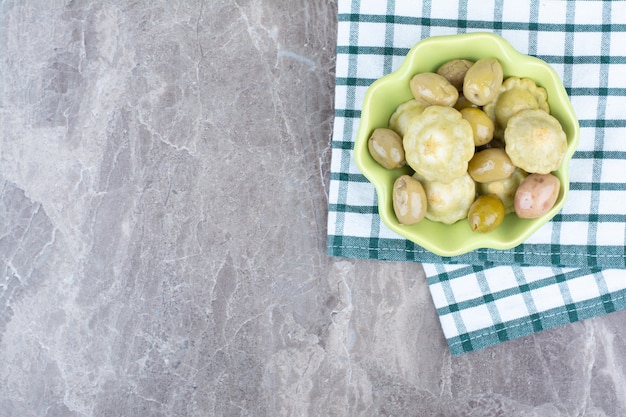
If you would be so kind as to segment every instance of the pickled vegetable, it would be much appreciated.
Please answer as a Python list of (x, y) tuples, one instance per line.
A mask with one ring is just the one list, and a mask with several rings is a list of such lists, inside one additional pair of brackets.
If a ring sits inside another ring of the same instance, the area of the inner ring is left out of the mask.
[(523, 169), (527, 172), (546, 174), (556, 170), (560, 167), (567, 149), (567, 139), (562, 127), (557, 119), (542, 110), (522, 110), (509, 119), (504, 135), (506, 151), (514, 165)]
[(465, 75), (467, 71), (475, 62), (464, 59), (454, 59), (449, 61), (448, 61), (442, 65), (437, 69), (437, 73), (447, 79), (457, 90), (461, 91), (463, 88), (463, 83)]
[(425, 191), (421, 183), (416, 179), (408, 175), (402, 175), (394, 181), (392, 202), (394, 211), (399, 222), (405, 225), (411, 225), (420, 222), (425, 217), (427, 206), (427, 201)]
[(468, 165), (468, 171), (471, 177), (477, 182), (484, 183), (502, 180), (510, 176), (516, 168), (511, 161), (505, 150), (498, 148), (489, 148), (476, 153), (470, 161)]
[[(547, 100), (547, 93), (545, 89), (536, 85), (536, 83), (531, 79), (512, 76), (504, 80), (496, 98), (485, 106), (484, 110), (495, 122), (497, 117), (497, 122), (506, 128), (506, 115), (511, 115), (522, 109), (540, 109), (549, 113), (549, 106)], [(498, 111), (502, 114), (497, 116)]]
[(415, 75), (410, 81), (410, 88), (416, 100), (427, 105), (452, 106), (456, 103), (459, 95), (457, 89), (442, 76), (436, 73), (425, 72)]
[(541, 216), (548, 212), (555, 204), (559, 194), (560, 188), (560, 182), (558, 178), (551, 174), (531, 174), (521, 183), (516, 192), (515, 197), (515, 211), (518, 217), (528, 219), (536, 218)]
[(419, 103), (416, 99), (412, 99), (399, 105), (391, 116), (389, 122), (389, 128), (397, 132), (402, 137), (405, 135), (409, 125), (414, 117), (420, 115), (426, 107), (423, 103)]
[(505, 214), (505, 209), (503, 204), (498, 197), (492, 194), (478, 196), (469, 209), (468, 214), (468, 221), (472, 231), (483, 233), (495, 230), (503, 221)]
[(404, 149), (401, 137), (394, 130), (383, 128), (376, 128), (368, 140), (368, 148), (371, 155), (380, 165), (388, 169), (398, 169), (406, 164)]
[(511, 116), (523, 110), (532, 109), (539, 109), (549, 113), (549, 106), (547, 100), (547, 94), (544, 88), (537, 86), (533, 80), (525, 78), (513, 77), (508, 77), (503, 83), (497, 96), (490, 102), (485, 105), (483, 109), (488, 116), (495, 122), (495, 136), (501, 138)]
[(426, 180), (448, 183), (467, 173), (468, 163), (474, 153), (474, 145), (472, 129), (468, 121), (464, 120), (459, 112), (451, 107), (439, 106), (429, 106), (418, 116), (414, 118), (403, 140), (407, 164)]
[(503, 92), (498, 98), (495, 108), (495, 119), (499, 126), (505, 128), (511, 116), (522, 110), (538, 108), (538, 104), (534, 96), (529, 91), (520, 89), (513, 89)]
[(466, 217), (469, 209), (475, 198), (475, 183), (467, 173), (449, 183), (443, 183), (435, 181), (422, 181), (427, 200), (427, 209), (425, 217), (430, 220), (450, 224), (454, 223)]
[(473, 107), (467, 107), (460, 110), (462, 117), (469, 122), (472, 128), (474, 142), (475, 146), (481, 146), (487, 144), (493, 139), (494, 129), (494, 125), (491, 119), (480, 109)]
[(475, 62), (467, 71), (464, 79), (463, 90), (463, 94), (468, 100), (477, 105), (483, 106), (493, 100), (498, 93), (503, 81), (503, 70), (501, 65), (496, 58), (482, 58)]

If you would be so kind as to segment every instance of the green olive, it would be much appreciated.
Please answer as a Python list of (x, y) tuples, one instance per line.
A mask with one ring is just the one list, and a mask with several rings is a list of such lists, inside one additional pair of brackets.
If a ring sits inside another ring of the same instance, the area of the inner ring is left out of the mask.
[(492, 140), (494, 131), (494, 123), (482, 110), (474, 107), (467, 107), (460, 110), (462, 117), (469, 122), (472, 128), (475, 147), (481, 146), (487, 144)]
[(467, 71), (464, 79), (463, 90), (463, 94), (468, 100), (477, 105), (482, 106), (490, 102), (496, 97), (503, 82), (503, 70), (499, 61), (495, 58), (482, 58), (475, 62)]
[(503, 204), (499, 198), (492, 194), (478, 196), (470, 207), (468, 213), (468, 220), (470, 227), (473, 231), (482, 233), (491, 231), (497, 228), (503, 221), (505, 214), (505, 209)]
[(395, 131), (387, 128), (376, 128), (368, 140), (368, 148), (371, 155), (380, 165), (388, 169), (395, 169), (404, 166), (406, 163), (402, 139)]
[(430, 72), (416, 74), (410, 81), (410, 88), (416, 100), (427, 105), (453, 106), (456, 102), (459, 96), (458, 91), (447, 79), (438, 74)]
[(392, 201), (394, 211), (398, 220), (401, 224), (408, 225), (415, 224), (421, 221), (425, 216), (427, 208), (427, 200), (425, 191), (420, 181), (408, 175), (402, 175), (394, 181)]
[(495, 104), (495, 116), (497, 124), (503, 129), (505, 129), (510, 117), (522, 110), (529, 109), (536, 109), (539, 107), (536, 99), (530, 91), (518, 88), (514, 89), (508, 90), (500, 94)]
[(448, 61), (442, 65), (437, 69), (437, 73), (447, 79), (457, 90), (461, 91), (463, 87), (463, 83), (465, 75), (467, 71), (475, 62), (464, 59), (454, 59), (449, 61)]
[(511, 175), (515, 171), (515, 167), (504, 149), (498, 148), (489, 148), (475, 153), (468, 165), (468, 172), (474, 181), (481, 183), (497, 181), (505, 179)]

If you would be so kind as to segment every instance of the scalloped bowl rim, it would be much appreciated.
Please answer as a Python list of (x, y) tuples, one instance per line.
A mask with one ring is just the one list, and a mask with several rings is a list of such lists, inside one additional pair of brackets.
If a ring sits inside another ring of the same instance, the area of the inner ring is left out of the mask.
[[(455, 256), (479, 249), (492, 249), (501, 250), (510, 249), (522, 243), (549, 221), (562, 209), (569, 191), (569, 165), (579, 142), (579, 124), (566, 91), (555, 70), (548, 64), (538, 58), (520, 53), (503, 38), (493, 33), (485, 32), (474, 32), (456, 35), (435, 36), (423, 39), (414, 45), (396, 70), (374, 81), (368, 88), (364, 97), (354, 148), (354, 159), (359, 170), (375, 187), (378, 199), (378, 212), (384, 224), (399, 235), (440, 256)], [(386, 127), (389, 117), (398, 105), (412, 98), (407, 81), (418, 72), (433, 71), (445, 61), (455, 58), (475, 59), (493, 55), (500, 60), (506, 76), (518, 76), (532, 79), (547, 90), (551, 112), (561, 123), (567, 135), (568, 147), (561, 167), (554, 174), (561, 180), (561, 190), (555, 206), (544, 215), (536, 219), (519, 219), (513, 213), (506, 216), (502, 225), (494, 231), (486, 233), (476, 233), (471, 231), (466, 221), (461, 220), (452, 225), (446, 225), (425, 219), (416, 225), (406, 226), (398, 222), (393, 211), (391, 200), (392, 178), (412, 171), (407, 167), (392, 171), (385, 170), (372, 159), (367, 148), (367, 139), (375, 127)], [(377, 109), (377, 101), (386, 103), (385, 110)], [(422, 54), (430, 57), (422, 60)]]

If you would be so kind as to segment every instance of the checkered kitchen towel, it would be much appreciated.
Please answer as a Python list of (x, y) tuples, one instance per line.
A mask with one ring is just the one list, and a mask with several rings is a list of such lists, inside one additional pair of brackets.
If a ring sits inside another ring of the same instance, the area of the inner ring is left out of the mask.
[[(332, 150), (328, 227), (328, 253), (333, 256), (398, 261), (415, 261), (423, 264), (436, 308), (452, 354), (457, 355), (550, 328), (626, 308), (626, 96), (626, 1), (576, 1), (534, 0), (527, 2), (472, 0), (445, 1), (423, 0), (368, 1), (339, 0), (336, 75), (335, 119)], [(379, 219), (375, 189), (358, 170), (352, 157), (353, 142), (359, 125), (360, 107), (367, 88), (375, 80), (397, 68), (410, 48), (424, 37), (485, 30), (499, 34), (521, 52), (541, 58), (552, 66), (562, 79), (580, 121), (581, 141), (571, 165), (571, 189), (565, 206), (553, 221), (543, 227), (522, 245), (510, 250), (477, 250), (457, 257), (441, 258), (391, 232)]]

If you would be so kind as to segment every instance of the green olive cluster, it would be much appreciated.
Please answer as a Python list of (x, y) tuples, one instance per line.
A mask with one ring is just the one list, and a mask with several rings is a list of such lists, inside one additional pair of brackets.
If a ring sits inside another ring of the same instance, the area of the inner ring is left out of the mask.
[(386, 126), (375, 129), (369, 138), (368, 149), (373, 159), (386, 169), (393, 170), (409, 165), (413, 175), (399, 175), (392, 188), (392, 204), (398, 221), (405, 225), (416, 224), (424, 219), (451, 224), (466, 218), (472, 231), (488, 232), (497, 228), (508, 214), (513, 213), (520, 218), (536, 218), (546, 213), (554, 206), (560, 191), (560, 180), (552, 173), (560, 167), (567, 149), (566, 136), (559, 121), (550, 114), (546, 91), (529, 78), (505, 77), (501, 63), (496, 58), (488, 57), (474, 61), (460, 58), (445, 62), (434, 72), (415, 73), (408, 84), (414, 98), (397, 107)]

